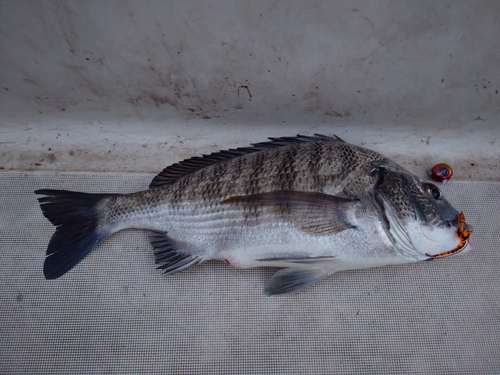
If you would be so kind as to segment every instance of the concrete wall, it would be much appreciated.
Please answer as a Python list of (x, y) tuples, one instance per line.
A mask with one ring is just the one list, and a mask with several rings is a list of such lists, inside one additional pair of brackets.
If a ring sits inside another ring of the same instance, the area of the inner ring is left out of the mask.
[(457, 179), (500, 179), (500, 2), (496, 1), (274, 1), (63, 1), (41, 1), (3, 0), (0, 6), (0, 169), (155, 172), (183, 158), (264, 140), (268, 136), (321, 133), (339, 135), (347, 141), (381, 151), (421, 175), (435, 163), (445, 161), (452, 164)]

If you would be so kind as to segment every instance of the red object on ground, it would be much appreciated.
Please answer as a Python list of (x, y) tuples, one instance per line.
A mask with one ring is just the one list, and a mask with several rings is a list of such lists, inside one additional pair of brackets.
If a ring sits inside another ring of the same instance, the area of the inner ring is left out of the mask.
[(434, 181), (446, 183), (452, 176), (453, 175), (453, 171), (451, 167), (447, 164), (443, 163), (439, 163), (434, 166), (431, 171), (431, 176)]

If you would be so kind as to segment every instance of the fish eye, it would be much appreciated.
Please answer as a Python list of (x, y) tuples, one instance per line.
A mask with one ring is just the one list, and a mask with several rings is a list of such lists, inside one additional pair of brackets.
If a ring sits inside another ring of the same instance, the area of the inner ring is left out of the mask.
[(432, 185), (428, 185), (427, 190), (428, 193), (436, 200), (437, 200), (441, 199), (442, 195), (441, 192), (436, 186)]

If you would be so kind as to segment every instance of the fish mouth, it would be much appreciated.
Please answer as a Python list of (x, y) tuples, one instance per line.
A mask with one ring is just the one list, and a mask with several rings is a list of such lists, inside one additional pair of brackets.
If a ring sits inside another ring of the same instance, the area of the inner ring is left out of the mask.
[(462, 250), (466, 248), (469, 242), (469, 238), (473, 232), (472, 226), (466, 223), (465, 222), (465, 216), (462, 212), (457, 216), (456, 220), (458, 224), (457, 232), (456, 234), (459, 240), (459, 244), (453, 249), (449, 251), (444, 252), (433, 255), (426, 253), (427, 256), (432, 259), (442, 258), (448, 256), (461, 252)]

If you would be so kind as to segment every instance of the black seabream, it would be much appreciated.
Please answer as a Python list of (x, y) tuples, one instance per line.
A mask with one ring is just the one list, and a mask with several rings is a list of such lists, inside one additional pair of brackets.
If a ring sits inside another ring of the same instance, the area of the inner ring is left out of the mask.
[(442, 257), (466, 251), (472, 230), (463, 214), (454, 209), (443, 197), (437, 186), (421, 179), (379, 153), (344, 142), (338, 137), (299, 135), (295, 137), (273, 138), (246, 148), (233, 149), (185, 160), (168, 167), (153, 179), (148, 190), (130, 194), (94, 194), (46, 189), (37, 191), (43, 214), (57, 228), (49, 243), (43, 272), (47, 279), (55, 279), (67, 273), (102, 241), (117, 231), (129, 228), (140, 228), (148, 231), (159, 268), (169, 275), (177, 273), (206, 260), (219, 259), (239, 268), (260, 267), (282, 267), (265, 287), (264, 292), (269, 295), (297, 292), (338, 271), (407, 263)]

